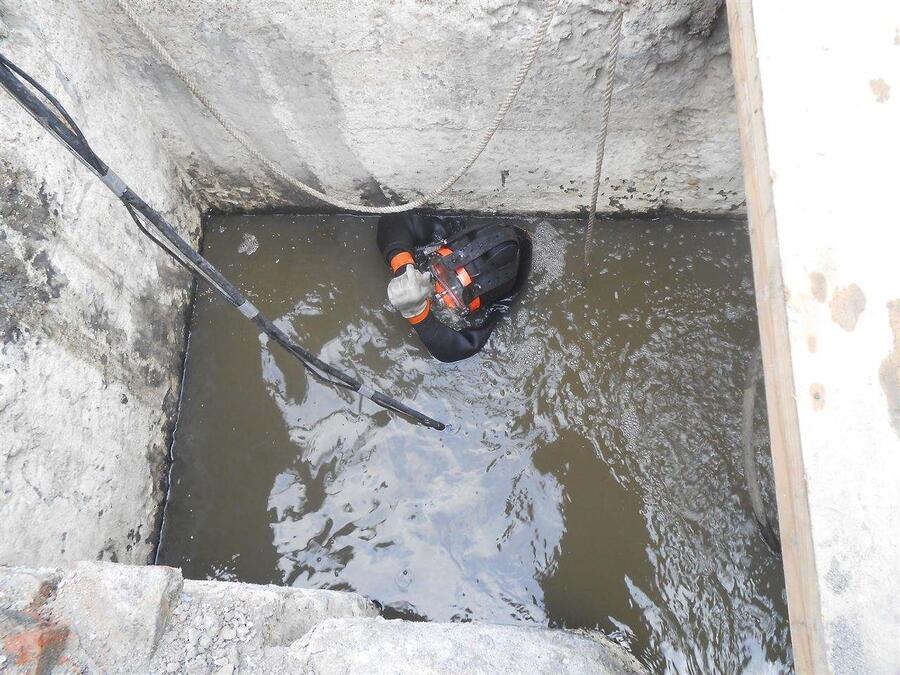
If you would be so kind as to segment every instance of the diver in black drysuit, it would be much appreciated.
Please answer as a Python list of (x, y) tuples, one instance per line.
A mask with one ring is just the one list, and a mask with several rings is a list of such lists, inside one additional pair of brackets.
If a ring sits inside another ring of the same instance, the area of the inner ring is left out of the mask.
[[(505, 224), (467, 226), (464, 219), (426, 215), (412, 212), (381, 216), (377, 229), (377, 245), (394, 274), (387, 291), (391, 302), (411, 324), (430, 353), (441, 362), (453, 362), (468, 358), (482, 349), (503, 313), (507, 312), (515, 296), (521, 291), (530, 273), (532, 250), (530, 235), (522, 228)], [(466, 326), (457, 330), (441, 322), (432, 311), (432, 301), (438, 302), (466, 320)]]

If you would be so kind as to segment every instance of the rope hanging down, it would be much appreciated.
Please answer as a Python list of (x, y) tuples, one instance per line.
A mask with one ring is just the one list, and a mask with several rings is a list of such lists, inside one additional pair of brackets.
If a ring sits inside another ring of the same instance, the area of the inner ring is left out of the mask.
[(532, 40), (531, 45), (506, 97), (501, 104), (490, 127), (486, 131), (477, 146), (459, 169), (434, 191), (404, 204), (382, 207), (375, 207), (350, 202), (330, 196), (304, 183), (290, 174), (278, 164), (267, 157), (250, 138), (237, 129), (201, 90), (196, 81), (182, 69), (172, 56), (137, 15), (128, 0), (116, 0), (117, 5), (135, 25), (154, 50), (233, 139), (273, 174), (314, 198), (343, 210), (372, 214), (398, 213), (419, 208), (444, 193), (464, 175), (480, 156), (500, 126), (521, 88), (543, 42), (560, 0), (547, 0), (547, 6)]
[(602, 172), (602, 168), (608, 131), (615, 72), (622, 30), (624, 10), (618, 9), (613, 19), (614, 32), (607, 62), (607, 74), (602, 103), (601, 128), (598, 140), (594, 176), (591, 195), (591, 200), (584, 245), (584, 265), (588, 266), (596, 217), (597, 203)]

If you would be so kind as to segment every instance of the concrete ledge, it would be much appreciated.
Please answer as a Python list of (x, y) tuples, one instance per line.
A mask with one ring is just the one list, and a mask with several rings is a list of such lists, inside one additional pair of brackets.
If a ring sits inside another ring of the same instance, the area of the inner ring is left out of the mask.
[(632, 656), (599, 634), (484, 624), (434, 624), (383, 620), (372, 602), (355, 593), (207, 581), (184, 581), (178, 569), (81, 561), (67, 571), (0, 567), (0, 671), (7, 673), (77, 672), (82, 673), (286, 673), (424, 673), (428, 672), (517, 673), (640, 673), (644, 670)]
[(164, 631), (182, 585), (182, 577), (178, 570), (166, 567), (137, 567), (103, 563), (83, 562), (78, 564), (60, 582), (56, 595), (49, 604), (50, 616), (54, 622), (70, 627), (91, 659), (107, 672), (125, 670), (132, 672), (142, 670), (153, 655)]
[(0, 567), (0, 671), (15, 673), (48, 672), (59, 665), (75, 672), (156, 672), (275, 672), (297, 671), (296, 663), (286, 647), (322, 621), (331, 618), (374, 617), (379, 613), (375, 605), (357, 594), (219, 582), (184, 581), (179, 570), (166, 567), (146, 567), (82, 561), (66, 571)]
[(60, 573), (54, 569), (33, 569), (4, 567), (0, 566), (0, 609), (7, 611), (16, 611), (23, 612), (40, 606), (53, 594), (58, 585), (61, 578)]
[(586, 673), (645, 673), (643, 667), (629, 654), (600, 634), (515, 626), (472, 623), (428, 623), (351, 618), (325, 620), (291, 646), (291, 654), (302, 663), (303, 671), (321, 675), (345, 673), (391, 674), (454, 673), (545, 673), (549, 675), (568, 673), (579, 675)]

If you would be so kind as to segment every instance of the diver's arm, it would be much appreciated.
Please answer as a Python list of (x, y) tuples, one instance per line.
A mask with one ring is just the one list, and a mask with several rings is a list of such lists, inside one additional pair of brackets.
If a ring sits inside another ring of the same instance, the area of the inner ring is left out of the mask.
[(397, 214), (386, 214), (379, 219), (377, 227), (377, 245), (385, 260), (395, 273), (402, 272), (402, 267), (392, 264), (392, 260), (400, 253), (407, 253), (411, 255), (416, 248), (431, 243), (434, 235), (433, 219), (427, 219), (417, 212), (405, 212)]
[(436, 317), (431, 314), (429, 305), (425, 310), (422, 317), (412, 317), (410, 321), (421, 340), (430, 353), (437, 359), (443, 362), (452, 362), (465, 359), (475, 354), (484, 346), (493, 330), (500, 315), (492, 312), (480, 326), (464, 328), (460, 330), (455, 330), (440, 322)]

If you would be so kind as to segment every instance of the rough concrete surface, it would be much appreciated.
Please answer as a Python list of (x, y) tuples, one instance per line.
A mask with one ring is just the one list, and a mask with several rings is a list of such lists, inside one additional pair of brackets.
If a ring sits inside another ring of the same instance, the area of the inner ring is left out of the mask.
[(154, 653), (183, 585), (180, 573), (172, 568), (151, 566), (140, 568), (113, 564), (79, 563), (60, 583), (51, 604), (53, 621), (74, 628), (83, 647), (92, 657), (97, 666), (104, 672), (128, 671), (137, 672), (144, 668)]
[(600, 635), (536, 628), (470, 623), (429, 623), (356, 618), (350, 619), (330, 619), (319, 624), (291, 646), (291, 653), (302, 665), (302, 671), (322, 675), (349, 673), (389, 674), (458, 673), (510, 674), (523, 673), (571, 674), (598, 673), (644, 673), (644, 669), (632, 656)]
[[(100, 558), (136, 562), (148, 561), (162, 496), (161, 483), (180, 377), (184, 322), (191, 280), (137, 233), (123, 208), (93, 176), (0, 90), (0, 564), (54, 564), (63, 560)], [(182, 174), (160, 148), (152, 118), (137, 107), (130, 88), (117, 80), (100, 45), (76, 37), (86, 33), (75, 2), (0, 1), (0, 49), (51, 89), (83, 126), (97, 152), (196, 241), (200, 213), (186, 196)]]
[[(177, 60), (231, 120), (270, 156), (315, 187), (380, 204), (393, 197), (404, 200), (436, 188), (460, 165), (491, 120), (516, 74), (544, 7), (543, 0), (468, 0), (450, 3), (370, 0), (216, 2), (212, 0), (132, 0), (132, 4)], [(632, 4), (625, 18), (600, 205), (603, 210), (645, 211), (659, 206), (714, 214), (742, 208), (743, 194), (726, 26), (721, 0), (642, 0)], [(588, 205), (613, 4), (591, 0), (562, 0), (542, 50), (512, 111), (478, 164), (435, 206), (451, 209), (572, 212)], [(308, 198), (270, 178), (211, 118), (109, 0), (82, 4), (83, 15), (120, 81), (137, 84), (142, 109), (161, 120), (165, 143), (178, 165), (187, 168), (207, 203), (216, 208), (308, 205)]]
[(178, 570), (165, 567), (142, 567), (90, 562), (77, 564), (67, 572), (0, 567), (0, 671), (14, 673), (51, 672), (103, 673), (325, 673), (426, 673), (431, 672), (644, 673), (633, 657), (600, 636), (570, 632), (474, 624), (429, 624), (382, 620), (375, 605), (356, 593), (183, 580)]

